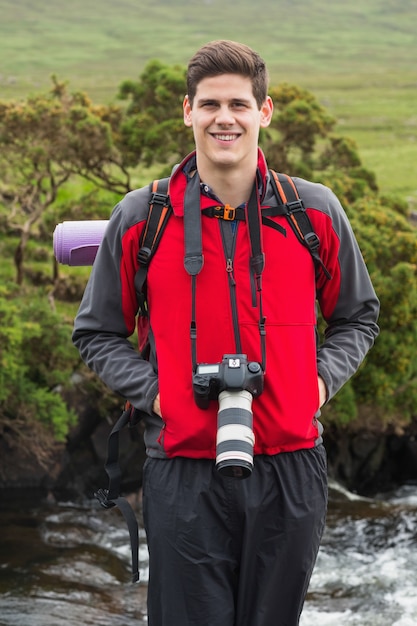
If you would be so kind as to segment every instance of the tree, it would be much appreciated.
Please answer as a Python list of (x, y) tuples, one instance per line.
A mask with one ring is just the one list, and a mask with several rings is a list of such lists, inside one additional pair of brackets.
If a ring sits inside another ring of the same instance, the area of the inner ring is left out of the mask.
[(16, 281), (21, 285), (23, 278), (23, 257), (33, 224), (38, 220), (44, 210), (55, 201), (58, 188), (68, 180), (69, 173), (53, 167), (50, 155), (54, 138), (60, 135), (61, 123), (58, 109), (54, 104), (38, 97), (37, 101), (30, 101), (23, 103), (0, 103), (0, 168), (2, 172), (1, 198), (10, 210), (2, 216), (9, 229), (20, 233), (20, 241), (15, 251)]
[(139, 81), (125, 81), (121, 84), (118, 97), (129, 102), (120, 130), (120, 139), (117, 144), (127, 163), (132, 166), (148, 167), (154, 164), (162, 164), (161, 175), (170, 171), (172, 165), (192, 150), (194, 146), (192, 132), (183, 124), (182, 109), (182, 104), (184, 96), (185, 74), (185, 68), (180, 66), (169, 66), (158, 61), (150, 61), (141, 75)]
[(274, 101), (275, 109), (271, 125), (261, 133), (261, 145), (265, 152), (268, 160), (274, 167), (293, 175), (329, 184), (342, 201), (351, 202), (369, 192), (377, 190), (375, 176), (362, 166), (357, 148), (351, 139), (332, 134), (337, 122), (309, 91), (295, 86), (284, 83), (276, 87), (271, 87), (270, 94)]
[(410, 221), (406, 204), (395, 199), (381, 196), (364, 196), (346, 210), (359, 241), (377, 293), (381, 302), (381, 312), (380, 321), (381, 333), (363, 368), (353, 382), (353, 388), (358, 406), (367, 405), (382, 422), (405, 423), (414, 416), (417, 403), (417, 356), (415, 348), (417, 344), (417, 231)]
[(54, 87), (49, 93), (32, 97), (22, 102), (0, 102), (0, 170), (2, 174), (0, 184), (0, 199), (6, 208), (1, 217), (6, 231), (18, 233), (19, 239), (14, 256), (17, 283), (22, 284), (24, 273), (24, 257), (27, 244), (34, 225), (46, 210), (55, 203), (59, 189), (74, 175), (80, 175), (100, 186), (123, 193), (130, 189), (130, 176), (118, 151), (113, 145), (113, 135), (116, 131), (122, 114), (117, 107), (94, 107), (85, 95), (78, 93), (69, 95), (65, 85), (54, 79)]
[(310, 178), (314, 167), (314, 161), (315, 151), (318, 139), (327, 137), (335, 125), (335, 121), (319, 103), (314, 95), (303, 89), (285, 83), (279, 86), (271, 88), (270, 93), (275, 105), (275, 110), (270, 127), (264, 133), (265, 137), (262, 144), (270, 161), (279, 164), (279, 168), (294, 175), (300, 175)]

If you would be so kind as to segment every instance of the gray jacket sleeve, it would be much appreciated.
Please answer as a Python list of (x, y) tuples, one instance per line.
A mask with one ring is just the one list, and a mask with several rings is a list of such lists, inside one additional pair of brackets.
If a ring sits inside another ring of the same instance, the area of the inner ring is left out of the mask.
[(327, 400), (331, 399), (337, 392), (358, 369), (379, 333), (378, 320), (380, 306), (366, 266), (350, 223), (338, 199), (331, 190), (321, 185), (302, 182), (298, 187), (307, 207), (312, 207), (328, 216), (332, 231), (323, 247), (325, 265), (329, 267), (333, 276), (331, 280), (322, 281), (318, 294), (318, 301), (324, 318), (327, 324), (323, 340), (318, 347), (317, 358), (318, 372), (325, 382), (328, 394)]
[[(148, 207), (149, 192), (147, 187), (130, 193), (114, 209), (97, 254), (87, 286), (75, 319), (73, 334), (73, 341), (85, 363), (99, 376), (108, 387), (129, 401), (138, 409), (151, 413), (154, 399), (158, 392), (158, 381), (155, 367), (149, 362), (142, 359), (129, 337), (134, 332), (135, 316), (137, 305), (133, 284), (133, 280), (129, 281), (130, 287), (127, 291), (121, 280), (121, 264), (122, 254), (129, 253), (122, 241), (128, 230), (145, 219)], [(139, 242), (134, 237), (131, 243), (132, 255), (137, 253)], [(127, 320), (124, 305), (130, 313)]]

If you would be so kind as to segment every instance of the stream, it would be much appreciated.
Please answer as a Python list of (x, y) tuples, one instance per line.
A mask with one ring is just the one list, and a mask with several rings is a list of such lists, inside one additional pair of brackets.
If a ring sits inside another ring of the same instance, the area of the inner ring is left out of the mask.
[[(143, 530), (140, 537), (140, 584), (130, 584), (130, 546), (124, 521), (116, 510), (104, 511), (94, 500), (83, 503), (36, 501), (32, 494), (19, 499), (2, 496), (0, 503), (0, 626), (138, 626), (146, 624), (147, 549)], [(405, 485), (392, 493), (382, 494), (371, 499), (355, 496), (336, 484), (331, 484), (327, 526), (301, 620), (299, 626), (417, 626), (417, 486)]]

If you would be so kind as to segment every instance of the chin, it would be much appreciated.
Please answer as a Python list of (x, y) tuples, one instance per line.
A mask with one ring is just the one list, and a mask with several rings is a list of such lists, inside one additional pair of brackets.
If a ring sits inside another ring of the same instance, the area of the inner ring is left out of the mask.
[(235, 166), (239, 164), (241, 160), (237, 155), (233, 155), (229, 154), (231, 155), (219, 155), (215, 156), (212, 160), (212, 164), (225, 167), (230, 167)]

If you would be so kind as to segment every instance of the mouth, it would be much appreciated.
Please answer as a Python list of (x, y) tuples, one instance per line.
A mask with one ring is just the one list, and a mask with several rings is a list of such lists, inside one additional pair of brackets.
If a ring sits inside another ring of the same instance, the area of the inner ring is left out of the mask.
[(236, 134), (226, 133), (212, 133), (212, 137), (219, 141), (226, 142), (231, 142), (235, 140), (240, 136)]

